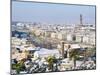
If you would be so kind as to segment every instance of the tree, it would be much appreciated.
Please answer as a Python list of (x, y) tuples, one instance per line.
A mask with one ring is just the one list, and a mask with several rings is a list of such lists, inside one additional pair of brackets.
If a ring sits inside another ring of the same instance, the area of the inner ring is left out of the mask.
[(72, 59), (74, 63), (74, 69), (76, 66), (76, 60), (77, 60), (79, 56), (79, 52), (77, 51), (80, 49), (72, 49), (70, 53), (69, 54), (70, 59)]
[(53, 64), (56, 63), (56, 58), (54, 56), (50, 56), (46, 58), (46, 60), (48, 63), (49, 69), (53, 71)]
[(20, 61), (20, 62), (16, 64), (12, 64), (12, 69), (15, 69), (17, 71), (18, 75), (20, 71), (24, 71), (25, 70), (25, 66), (23, 61)]

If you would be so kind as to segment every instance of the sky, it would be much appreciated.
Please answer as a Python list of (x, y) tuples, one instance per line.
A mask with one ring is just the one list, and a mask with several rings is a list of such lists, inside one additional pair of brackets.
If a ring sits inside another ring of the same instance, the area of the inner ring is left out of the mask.
[(37, 22), (44, 23), (63, 24), (79, 24), (80, 22), (80, 14), (82, 14), (83, 18), (83, 23), (86, 24), (95, 24), (95, 6), (91, 6), (79, 5), (61, 4), (47, 3), (28, 2), (12, 1), (12, 21), (16, 21), (29, 22)]

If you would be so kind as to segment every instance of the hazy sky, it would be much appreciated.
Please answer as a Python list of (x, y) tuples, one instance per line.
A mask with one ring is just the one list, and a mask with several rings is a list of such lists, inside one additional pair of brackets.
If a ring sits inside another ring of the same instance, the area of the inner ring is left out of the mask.
[(42, 3), (28, 2), (21, 2), (13, 1), (12, 4), (12, 21), (21, 21), (34, 22), (49, 23), (61, 23), (66, 24), (64, 23), (69, 24), (79, 24), (80, 18), (80, 14), (84, 15), (83, 16), (83, 23), (95, 24), (95, 6), (85, 6), (75, 5), (55, 4)]

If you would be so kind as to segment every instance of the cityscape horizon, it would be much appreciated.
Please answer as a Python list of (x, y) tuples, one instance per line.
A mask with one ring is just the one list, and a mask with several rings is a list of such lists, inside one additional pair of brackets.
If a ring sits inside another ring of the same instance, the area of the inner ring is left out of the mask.
[(68, 4), (61, 4), (47, 3), (31, 2), (27, 2), (21, 1), (23, 2), (16, 1), (12, 1), (12, 15), (15, 15), (13, 16), (12, 17), (12, 21), (19, 21), (26, 22), (24, 21), (29, 22), (35, 22), (52, 23), (50, 24), (54, 23), (57, 24), (55, 23), (64, 24), (62, 23), (67, 24), (79, 24), (80, 14), (84, 15), (83, 16), (83, 23), (86, 24), (95, 24), (95, 13), (96, 11), (95, 6), (87, 6), (83, 5), (83, 6), (71, 4), (72, 5)]
[(75, 5), (55, 3), (48, 3), (36, 2), (16, 1), (12, 1), (12, 12), (11, 31), (11, 73), (12, 75), (21, 74), (28, 74), (41, 73), (58, 72), (84, 70), (96, 70), (96, 6), (80, 5)]

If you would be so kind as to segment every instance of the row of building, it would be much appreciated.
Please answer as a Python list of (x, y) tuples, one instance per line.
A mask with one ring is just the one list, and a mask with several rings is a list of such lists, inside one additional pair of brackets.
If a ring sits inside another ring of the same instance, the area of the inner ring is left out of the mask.
[(96, 40), (95, 35), (95, 29), (92, 27), (79, 27), (81, 28), (76, 29), (78, 28), (75, 29), (75, 28), (71, 30), (63, 30), (59, 31), (55, 30), (48, 30), (34, 29), (33, 31), (36, 36), (42, 37), (46, 37), (54, 39), (62, 40), (67, 41), (72, 41), (76, 42), (89, 44), (94, 45), (95, 45), (95, 38)]

